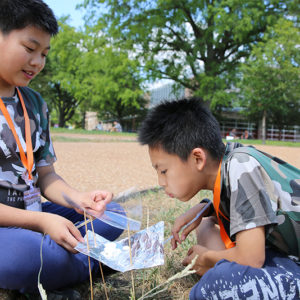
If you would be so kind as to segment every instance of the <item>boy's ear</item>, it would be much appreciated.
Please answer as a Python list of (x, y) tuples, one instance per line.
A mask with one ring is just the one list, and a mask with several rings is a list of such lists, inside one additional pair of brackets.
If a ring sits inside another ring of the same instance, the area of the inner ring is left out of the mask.
[(207, 155), (203, 148), (194, 148), (192, 151), (192, 155), (195, 160), (197, 167), (199, 171), (202, 171), (206, 163), (207, 157)]

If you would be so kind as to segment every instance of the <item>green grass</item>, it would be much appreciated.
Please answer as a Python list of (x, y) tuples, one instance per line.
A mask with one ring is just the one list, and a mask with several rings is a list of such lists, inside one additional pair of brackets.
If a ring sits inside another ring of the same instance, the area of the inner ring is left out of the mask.
[[(137, 138), (137, 133), (121, 132), (109, 132), (92, 130), (90, 131), (82, 129), (72, 129), (72, 130), (61, 128), (55, 128), (51, 127), (50, 132), (56, 134), (52, 139), (58, 142), (95, 142), (95, 139), (89, 139), (88, 136), (109, 136), (113, 139), (106, 139), (105, 143), (106, 142), (115, 142), (119, 136), (124, 142), (129, 141), (134, 141), (131, 139), (129, 140), (123, 139), (123, 137), (130, 137)], [(265, 145), (275, 146), (292, 147), (300, 147), (300, 142), (286, 141), (275, 141), (267, 140)], [(263, 145), (262, 140), (245, 140), (238, 139), (230, 142), (238, 142), (243, 144), (252, 145)], [(76, 137), (71, 137), (63, 136), (65, 134), (71, 134), (86, 135), (88, 138)], [(228, 143), (224, 138), (223, 143)], [(60, 133), (62, 136), (59, 136)]]
[(136, 133), (124, 132), (110, 132), (94, 130), (77, 129), (73, 129), (57, 128), (51, 127), (50, 130), (51, 133), (58, 133), (77, 134), (96, 135), (100, 135), (119, 136), (130, 136), (134, 137), (138, 135)]
[(71, 143), (69, 142), (78, 143), (87, 143), (91, 142), (96, 143), (105, 143), (122, 142), (136, 142), (136, 140), (130, 139), (127, 140), (123, 139), (106, 139), (93, 139), (86, 137), (88, 138), (76, 137), (58, 136), (52, 136), (51, 138), (53, 142), (58, 142)]
[[(262, 140), (249, 140), (235, 139), (237, 140), (232, 140), (228, 142), (237, 142), (247, 145), (267, 145), (274, 146), (293, 147), (300, 147), (300, 142), (284, 141), (278, 141), (266, 140), (266, 142), (267, 143), (263, 144)], [(227, 142), (224, 138), (223, 142), (226, 143), (228, 143)]]

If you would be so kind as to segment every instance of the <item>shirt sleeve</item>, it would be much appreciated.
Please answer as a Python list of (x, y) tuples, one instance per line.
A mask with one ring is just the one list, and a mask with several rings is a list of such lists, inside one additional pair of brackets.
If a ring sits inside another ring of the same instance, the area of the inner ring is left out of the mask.
[(255, 158), (244, 153), (235, 153), (229, 162), (228, 172), (230, 189), (230, 237), (241, 231), (254, 228), (261, 226), (265, 226), (273, 224), (277, 224), (276, 209), (274, 202), (270, 198), (270, 194), (273, 184), (270, 178)]
[(39, 123), (39, 127), (36, 133), (36, 140), (39, 145), (38, 149), (35, 153), (35, 162), (37, 167), (47, 166), (53, 164), (56, 160), (56, 156), (54, 150), (52, 141), (50, 135), (49, 114), (46, 102), (43, 101), (41, 107), (39, 115), (40, 122)]

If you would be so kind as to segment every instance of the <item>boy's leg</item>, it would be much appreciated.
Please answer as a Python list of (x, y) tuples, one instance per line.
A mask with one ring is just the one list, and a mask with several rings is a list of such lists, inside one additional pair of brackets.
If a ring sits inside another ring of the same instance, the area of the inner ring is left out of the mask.
[[(0, 228), (0, 240), (2, 241), (0, 249), (0, 287), (4, 289), (9, 289), (18, 290), (22, 293), (29, 292), (37, 292), (38, 273), (41, 265), (40, 252), (40, 248), (43, 237), (41, 233), (36, 232), (19, 228)], [(88, 278), (88, 264), (87, 257), (82, 254), (73, 254), (67, 251), (62, 247), (58, 245), (47, 235), (44, 238), (42, 250), (43, 264), (41, 275), (41, 283), (46, 290), (53, 290), (84, 281)], [(92, 261), (92, 268), (96, 264)]]
[(200, 224), (196, 230), (197, 242), (200, 245), (212, 250), (224, 250), (225, 248), (224, 244), (221, 238), (220, 233), (219, 225), (217, 223), (216, 217), (206, 217), (204, 218), (203, 218)]
[[(37, 292), (37, 285), (38, 273), (41, 265), (40, 254), (40, 248), (43, 237), (41, 233), (19, 228), (0, 228), (0, 239), (1, 243), (0, 250), (0, 288), (7, 289), (16, 289), (23, 293), (28, 292)], [(89, 278), (89, 269), (87, 256), (80, 253), (74, 255), (57, 244), (47, 234), (44, 238), (42, 250), (43, 264), (41, 275), (41, 283), (46, 290), (54, 290), (85, 281)], [(43, 204), (43, 211), (59, 214), (74, 222), (83, 221), (83, 216), (70, 209), (48, 202)], [(116, 239), (123, 231), (98, 220), (93, 222), (95, 232), (110, 240)], [(99, 271), (99, 262), (91, 259), (91, 267), (93, 272)], [(79, 228), (84, 236), (85, 233), (85, 227)], [(91, 224), (88, 225), (89, 229), (91, 229)]]
[(294, 262), (287, 257), (280, 254), (272, 250), (266, 250), (266, 260), (263, 268), (254, 268), (223, 260), (219, 261), (213, 268), (203, 275), (199, 282), (193, 287), (190, 293), (190, 300), (211, 299), (292, 299), (300, 299), (300, 267)]

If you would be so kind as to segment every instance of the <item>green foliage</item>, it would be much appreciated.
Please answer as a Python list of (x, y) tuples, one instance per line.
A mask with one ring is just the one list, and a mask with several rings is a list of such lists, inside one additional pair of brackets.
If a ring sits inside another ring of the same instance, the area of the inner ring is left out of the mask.
[(299, 50), (300, 40), (300, 31), (292, 22), (282, 19), (275, 27), (269, 28), (268, 33), (264, 38), (262, 42), (257, 44), (254, 48), (251, 56), (242, 67), (243, 79), (241, 83), (241, 93), (243, 97), (241, 103), (247, 108), (246, 113), (253, 118), (261, 118), (264, 112), (266, 112), (270, 123), (275, 123), (281, 129), (288, 125), (299, 124), (300, 98), (300, 54)]
[(101, 116), (106, 116), (110, 119), (118, 119), (122, 124), (122, 119), (126, 116), (135, 116), (142, 113), (146, 102), (143, 98), (142, 83), (143, 79), (138, 75), (140, 74), (138, 61), (130, 59), (128, 53), (119, 49), (113, 48), (108, 39), (100, 33), (97, 25), (93, 28), (88, 28), (85, 32), (77, 30), (73, 27), (67, 24), (68, 19), (64, 18), (59, 22), (60, 30), (59, 34), (52, 39), (51, 44), (51, 50), (47, 59), (47, 63), (44, 70), (31, 85), (35, 89), (43, 95), (49, 106), (50, 110), (55, 109), (56, 113), (53, 118), (62, 128), (70, 120), (78, 122), (78, 113), (81, 112), (83, 116), (85, 111), (92, 110), (98, 111)]
[(40, 92), (47, 102), (50, 111), (55, 110), (55, 114), (51, 115), (55, 118), (51, 119), (61, 127), (65, 127), (67, 122), (74, 118), (76, 110), (83, 98), (76, 98), (76, 90), (80, 87), (76, 75), (78, 66), (77, 62), (81, 55), (80, 45), (83, 35), (81, 32), (77, 32), (74, 27), (72, 27), (66, 24), (67, 20), (66, 17), (59, 22), (60, 29), (60, 33), (51, 40), (51, 50), (47, 58), (47, 62), (44, 69), (38, 77), (31, 83), (31, 87)]
[(175, 0), (118, 0), (84, 0), (83, 7), (88, 7), (90, 12), (88, 16), (89, 24), (96, 23), (116, 41), (118, 46), (134, 53), (135, 57), (143, 63), (144, 70), (149, 79), (157, 79), (168, 78), (193, 91), (195, 95), (212, 103), (212, 108), (220, 103), (224, 105), (230, 104), (232, 96), (229, 91), (236, 81), (236, 71), (242, 59), (246, 58), (250, 55), (253, 45), (261, 40), (268, 26), (275, 24), (279, 17), (287, 12), (289, 6), (293, 1), (285, 1), (275, 0), (271, 1), (251, 0), (246, 1), (234, 0), (227, 1), (191, 0), (187, 1)]
[[(139, 65), (137, 61), (129, 59), (128, 55), (125, 51), (117, 50), (108, 44), (104, 37), (96, 38), (97, 34), (94, 33), (85, 40), (85, 47), (89, 50), (82, 54), (82, 65), (78, 73), (78, 77), (81, 78), (81, 88), (78, 92), (79, 97), (84, 96), (80, 94), (84, 91), (88, 91), (88, 103), (91, 109), (101, 112), (100, 116), (105, 119), (118, 119), (122, 124), (122, 119), (126, 116), (138, 114), (141, 108), (145, 107), (145, 101), (142, 96), (143, 92), (141, 87), (142, 79), (139, 75)], [(99, 48), (99, 41), (101, 44)]]

